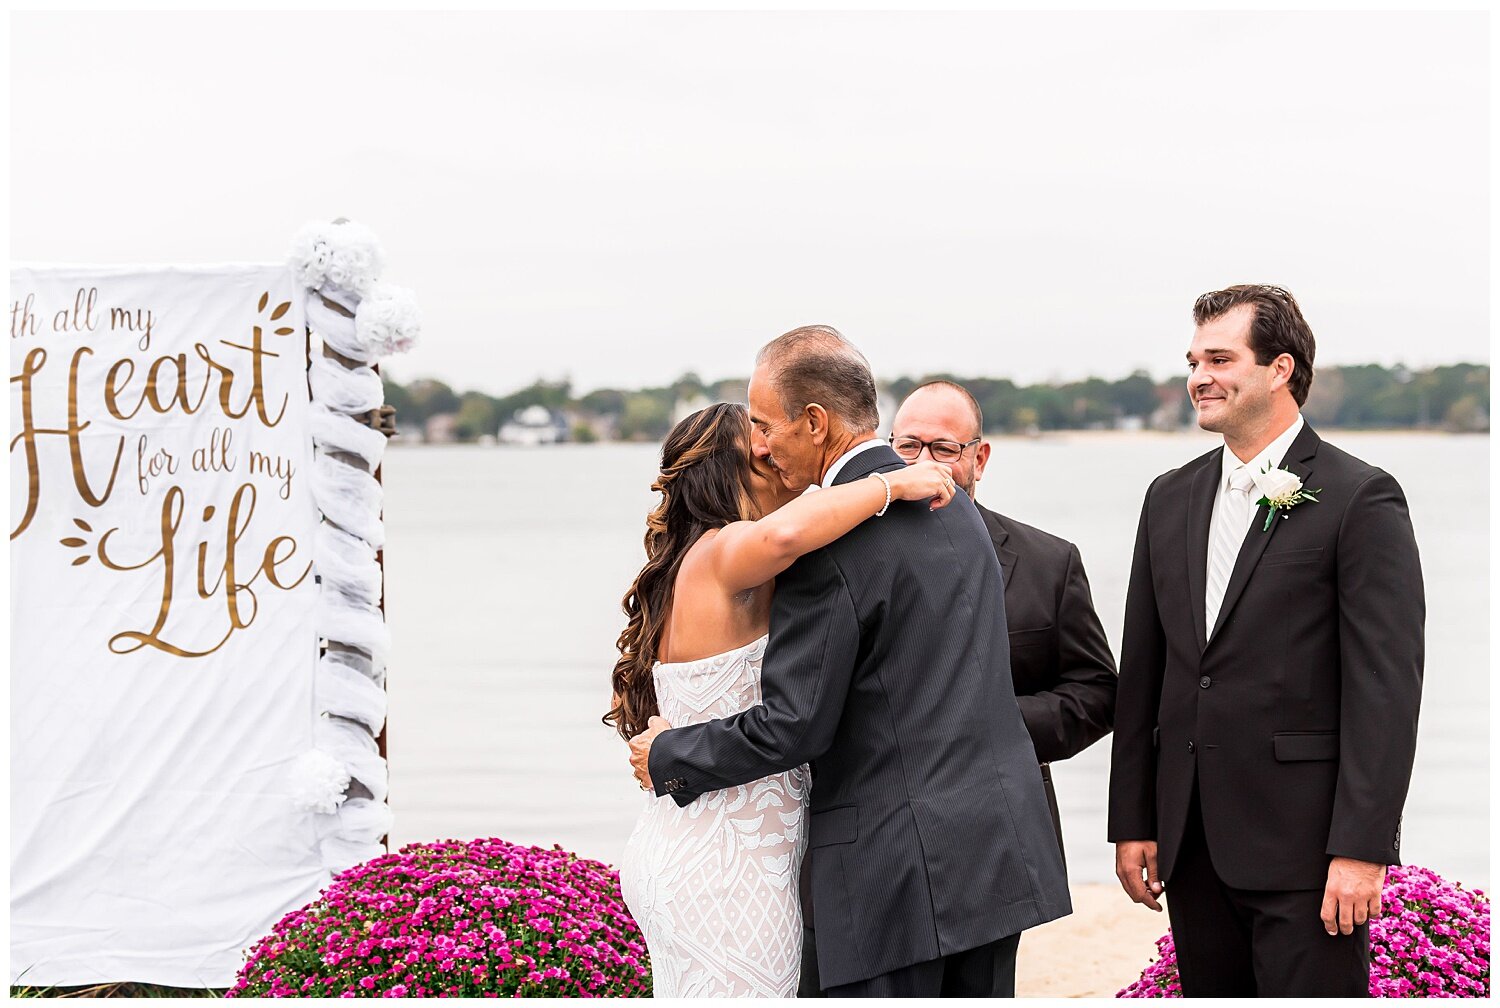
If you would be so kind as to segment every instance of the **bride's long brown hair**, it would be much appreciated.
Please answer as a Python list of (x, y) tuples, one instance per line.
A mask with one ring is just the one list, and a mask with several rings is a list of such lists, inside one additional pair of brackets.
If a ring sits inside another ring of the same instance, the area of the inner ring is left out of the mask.
[(659, 475), (650, 488), (663, 494), (660, 504), (648, 515), (644, 542), (647, 560), (621, 601), (629, 623), (616, 641), (620, 654), (611, 679), (617, 704), (601, 719), (628, 740), (646, 729), (649, 718), (659, 712), (652, 676), (658, 642), (671, 603), (676, 574), (687, 551), (704, 533), (753, 516), (748, 413), (743, 405), (722, 402), (694, 413), (676, 425), (663, 443)]

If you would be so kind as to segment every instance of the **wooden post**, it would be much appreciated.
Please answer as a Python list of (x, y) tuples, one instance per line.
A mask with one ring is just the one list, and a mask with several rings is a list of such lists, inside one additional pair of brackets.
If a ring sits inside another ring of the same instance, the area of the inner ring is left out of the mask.
[[(392, 411), (383, 406), (353, 419), (391, 437), (394, 432), (394, 424), (387, 433), (383, 420), (394, 415)], [(350, 370), (365, 366), (364, 362), (351, 359), (330, 348), (325, 342), (322, 348), (323, 355)], [(364, 459), (346, 452), (330, 451), (328, 456), (362, 471), (370, 472)], [(338, 652), (355, 654), (373, 661), (373, 656), (361, 649), (341, 642), (329, 641), (326, 649)], [(346, 793), (348, 798), (374, 798), (370, 791), (357, 781), (352, 780)], [(377, 749), (382, 760), (387, 762), (387, 716), (376, 739)], [(383, 552), (382, 548), (377, 551), (377, 563), (381, 572), (381, 586), (379, 609), (383, 618), (385, 614), (385, 594)], [(319, 298), (327, 308), (347, 318), (353, 318), (353, 313), (342, 305), (320, 294)], [(377, 466), (371, 474), (377, 483), (382, 483), (382, 466)], [(381, 838), (382, 844), (389, 853), (389, 834)], [(308, 363), (310, 368), (310, 338), (309, 334)], [(371, 365), (374, 371), (379, 374), (379, 366)]]

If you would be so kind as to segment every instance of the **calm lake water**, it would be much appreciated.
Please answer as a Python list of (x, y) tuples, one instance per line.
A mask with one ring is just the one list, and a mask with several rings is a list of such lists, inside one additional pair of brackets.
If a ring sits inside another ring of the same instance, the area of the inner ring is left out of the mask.
[[(418, 840), (491, 836), (548, 847), (553, 844), (617, 864), (643, 799), (628, 771), (625, 744), (598, 720), (607, 706), (624, 590), (639, 568), (657, 446), (607, 444), (541, 448), (397, 447), (386, 455), (387, 611), (394, 638), (388, 727), (394, 847)], [(1489, 440), (1483, 436), (1332, 432), (1331, 441), (1395, 475), (1408, 495), (1424, 568), (1428, 606), (1426, 674), (1416, 764), (1403, 827), (1403, 855), (1467, 885), (1488, 888), (1489, 878)], [(1212, 435), (1086, 434), (998, 440), (978, 498), (989, 506), (1074, 541), (1081, 550), (1103, 624), (1117, 654), (1128, 570), (1142, 495), (1152, 478), (1214, 446)], [(1054, 770), (1073, 882), (1113, 882), (1113, 850), (1104, 839), (1109, 743), (1108, 738)]]

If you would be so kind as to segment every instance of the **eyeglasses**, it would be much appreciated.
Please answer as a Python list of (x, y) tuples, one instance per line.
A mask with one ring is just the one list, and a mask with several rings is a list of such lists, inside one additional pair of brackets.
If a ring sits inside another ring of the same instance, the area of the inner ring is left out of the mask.
[(927, 448), (933, 460), (939, 462), (952, 462), (958, 460), (966, 449), (979, 443), (983, 437), (977, 437), (962, 444), (946, 440), (938, 440), (926, 442), (910, 437), (897, 437), (893, 435), (888, 440), (898, 455), (907, 460), (915, 460), (921, 453), (923, 448)]

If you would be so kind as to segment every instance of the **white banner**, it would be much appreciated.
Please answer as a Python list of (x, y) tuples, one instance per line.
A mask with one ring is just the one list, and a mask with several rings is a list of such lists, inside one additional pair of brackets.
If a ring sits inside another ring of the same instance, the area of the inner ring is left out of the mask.
[(28, 986), (132, 980), (179, 986), (229, 986), (246, 947), (286, 912), (310, 901), (325, 882), (313, 813), (293, 801), (292, 763), (314, 746), (317, 587), (310, 566), (319, 515), (314, 503), (302, 293), (285, 266), (227, 266), (198, 268), (38, 268), (13, 270), (11, 281), (11, 983)]

